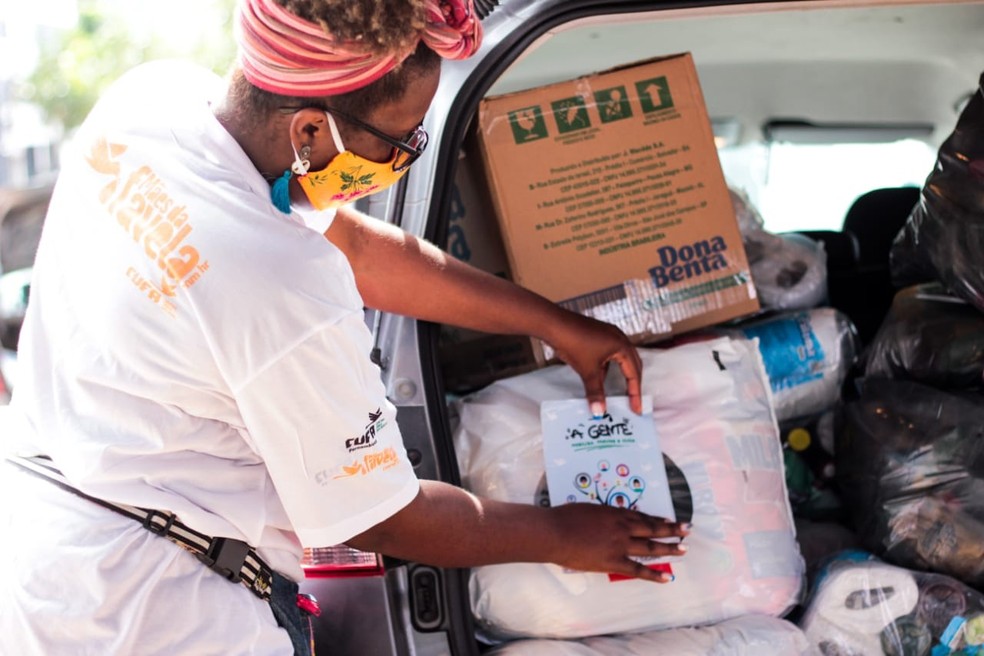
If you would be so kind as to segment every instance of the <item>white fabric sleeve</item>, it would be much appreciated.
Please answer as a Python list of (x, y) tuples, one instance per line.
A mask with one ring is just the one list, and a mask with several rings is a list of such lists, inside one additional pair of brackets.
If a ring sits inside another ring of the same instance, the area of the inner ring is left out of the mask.
[(305, 547), (338, 545), (396, 513), (415, 498), (420, 485), (408, 460), (395, 417), (395, 407), (387, 400), (378, 368), (368, 358), (372, 342), (360, 313), (352, 313), (336, 324), (320, 327), (252, 378), (235, 393), (249, 438), (264, 461), (293, 529)]
[(300, 216), (305, 226), (310, 229), (322, 234), (326, 232), (333, 222), (337, 211), (334, 207), (329, 209), (320, 211), (314, 210), (304, 210), (294, 209), (293, 211)]

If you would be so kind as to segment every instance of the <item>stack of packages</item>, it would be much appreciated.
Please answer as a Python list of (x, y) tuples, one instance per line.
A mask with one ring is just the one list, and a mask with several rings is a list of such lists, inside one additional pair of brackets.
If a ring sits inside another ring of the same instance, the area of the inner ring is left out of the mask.
[[(644, 394), (650, 395), (676, 520), (692, 522), (687, 555), (670, 563), (676, 580), (663, 586), (640, 580), (612, 580), (605, 574), (566, 571), (555, 565), (524, 563), (489, 566), (472, 569), (470, 584), (473, 614), (488, 642), (503, 642), (496, 654), (605, 654), (646, 653), (707, 654), (714, 648), (729, 654), (807, 654), (811, 649), (799, 628), (781, 618), (801, 600), (805, 568), (799, 549), (785, 485), (782, 456), (768, 378), (755, 341), (724, 336), (666, 349), (642, 349)], [(484, 496), (505, 501), (534, 504), (547, 498), (541, 404), (547, 401), (583, 398), (583, 382), (568, 366), (553, 366), (497, 382), (452, 404), (459, 421), (454, 436), (463, 486)], [(609, 461), (613, 472), (622, 464), (613, 448), (599, 448), (594, 458)], [(614, 371), (608, 388), (616, 393), (625, 386)]]
[(978, 653), (984, 651), (984, 611), (979, 594), (968, 589), (984, 586), (984, 337), (984, 149), (984, 75), (981, 88), (962, 113), (955, 130), (940, 149), (937, 164), (924, 185), (920, 201), (896, 239), (891, 252), (893, 282), (901, 289), (865, 356), (859, 398), (845, 404), (844, 429), (839, 434), (835, 451), (837, 480), (863, 548), (888, 563), (846, 558), (831, 564), (838, 576), (819, 579), (802, 624), (809, 635), (824, 638), (828, 653), (923, 654)]
[[(793, 452), (828, 477), (832, 443), (822, 450), (817, 437), (858, 354), (854, 328), (845, 316), (826, 306), (826, 269), (824, 249), (809, 239), (770, 235), (724, 180), (691, 56), (682, 53), (570, 81), (482, 101), (477, 138), (512, 280), (567, 308), (615, 324), (643, 349), (643, 392), (650, 402), (662, 463), (623, 454), (623, 440), (611, 439), (579, 453), (592, 459), (581, 473), (570, 473), (561, 497), (553, 484), (559, 468), (542, 415), (545, 402), (584, 398), (583, 383), (570, 368), (553, 363), (548, 345), (533, 343), (514, 352), (535, 353), (517, 376), (515, 362), (488, 357), (480, 378), (459, 370), (474, 358), (449, 357), (445, 380), (459, 396), (450, 406), (463, 486), (487, 498), (530, 504), (582, 502), (634, 504), (639, 497), (651, 498), (657, 473), (664, 472), (671, 518), (693, 524), (686, 556), (669, 561), (675, 580), (665, 586), (536, 564), (507, 564), (472, 569), (470, 579), (471, 608), (482, 636), (496, 654), (706, 654), (789, 655), (817, 653), (801, 629), (785, 618), (804, 598), (807, 566), (799, 543), (787, 479), (787, 461)], [(466, 210), (457, 226), (466, 236), (477, 213)], [(624, 394), (624, 382), (614, 370), (606, 390)], [(798, 502), (820, 507), (808, 482)]]
[(840, 533), (833, 545), (849, 546), (853, 537), (835, 523), (843, 518), (843, 507), (834, 485), (835, 464), (833, 455), (844, 384), (853, 372), (861, 347), (855, 327), (848, 315), (827, 305), (827, 270), (823, 245), (797, 233), (773, 234), (765, 230), (761, 215), (741, 191), (730, 190), (754, 282), (765, 313), (760, 317), (714, 332), (758, 340), (773, 391), (793, 511), (804, 534), (805, 551), (829, 552), (832, 533)]

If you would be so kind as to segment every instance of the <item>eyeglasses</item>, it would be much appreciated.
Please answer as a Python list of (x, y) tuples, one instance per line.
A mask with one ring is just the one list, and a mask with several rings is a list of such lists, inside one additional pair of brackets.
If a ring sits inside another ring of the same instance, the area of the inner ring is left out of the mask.
[[(422, 155), (428, 142), (428, 134), (420, 124), (401, 140), (396, 139), (376, 128), (332, 107), (318, 107), (318, 108), (342, 119), (369, 133), (393, 147), (396, 152), (392, 167), (395, 172), (403, 172)], [(280, 107), (281, 112), (296, 112), (303, 107)]]

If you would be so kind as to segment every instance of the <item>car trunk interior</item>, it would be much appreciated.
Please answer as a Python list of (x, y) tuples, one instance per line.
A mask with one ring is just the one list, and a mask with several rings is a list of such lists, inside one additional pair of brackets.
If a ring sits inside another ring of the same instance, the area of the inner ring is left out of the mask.
[[(834, 144), (846, 141), (881, 142), (912, 138), (935, 150), (950, 131), (984, 67), (978, 36), (984, 32), (984, 12), (980, 3), (871, 2), (866, 4), (788, 2), (689, 8), (578, 17), (553, 25), (510, 60), (500, 76), (474, 76), (474, 88), (464, 90), (471, 97), (492, 97), (562, 81), (650, 58), (683, 52), (692, 53), (715, 136), (730, 147), (752, 144), (767, 150), (774, 143)], [(448, 125), (447, 134), (461, 134), (460, 147), (448, 149), (447, 165), (455, 183), (443, 187), (436, 181), (427, 233), (453, 255), (495, 275), (510, 276), (476, 138), (477, 123), (474, 112), (457, 120), (468, 127)], [(497, 378), (528, 369), (529, 349), (526, 339), (482, 336), (445, 326), (440, 331), (438, 354), (446, 390), (455, 394), (471, 391)], [(838, 270), (838, 254), (846, 248), (837, 234), (825, 235), (833, 280), (832, 299), (864, 324), (863, 337), (869, 340), (879, 319), (855, 286), (836, 278), (869, 276), (881, 295), (890, 294), (881, 272)], [(896, 230), (914, 200), (907, 189), (894, 207)], [(834, 192), (821, 177), (815, 180), (814, 195), (823, 196)], [(830, 217), (831, 233), (843, 229), (845, 214)], [(882, 297), (877, 313), (887, 311), (887, 301)], [(497, 360), (502, 371), (489, 371)], [(885, 215), (887, 202), (876, 209)], [(804, 206), (815, 201), (804, 196)]]
[[(508, 62), (495, 72), (471, 76), (444, 131), (455, 138), (443, 146), (425, 235), (453, 255), (497, 276), (509, 277), (509, 267), (476, 140), (478, 99), (521, 91), (662, 55), (692, 52), (714, 134), (729, 146), (757, 145), (766, 151), (775, 143), (834, 144), (851, 141), (883, 143), (905, 138), (923, 143), (934, 152), (951, 131), (984, 68), (979, 36), (984, 33), (984, 7), (979, 3), (872, 2), (860, 8), (842, 3), (791, 2), (670, 9), (638, 13), (619, 5), (623, 13), (599, 18), (579, 15), (544, 27), (542, 34), (514, 47)], [(528, 338), (476, 334), (449, 326), (422, 325), (420, 346), (434, 386), (450, 401), (495, 381), (536, 368)], [(804, 233), (824, 243), (827, 255), (829, 304), (846, 313), (855, 323), (864, 345), (869, 342), (895, 294), (886, 275), (887, 244), (882, 237), (881, 268), (861, 268), (861, 247), (853, 235), (845, 235), (845, 213), (830, 218), (830, 229)], [(893, 212), (893, 235), (917, 198), (911, 188), (870, 205), (868, 222)], [(456, 419), (443, 408), (431, 410), (437, 421), (435, 441), (446, 449), (453, 481), (459, 482), (451, 436)], [(467, 579), (459, 579), (460, 601), (467, 604)], [(825, 195), (827, 180), (815, 179), (815, 194)]]

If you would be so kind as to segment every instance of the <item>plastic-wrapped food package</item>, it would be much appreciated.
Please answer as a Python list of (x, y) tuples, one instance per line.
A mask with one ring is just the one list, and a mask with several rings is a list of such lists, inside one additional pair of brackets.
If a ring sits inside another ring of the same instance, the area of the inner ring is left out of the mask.
[(748, 197), (744, 191), (729, 187), (729, 193), (735, 212), (737, 222), (742, 235), (765, 231), (763, 218)]
[(802, 617), (799, 623), (809, 639), (824, 655), (865, 656), (945, 656), (949, 654), (976, 654), (984, 643), (984, 596), (953, 578), (939, 574), (912, 571), (880, 561), (871, 554), (853, 550), (839, 553), (819, 571)]
[[(474, 617), (487, 638), (500, 640), (526, 637), (565, 638), (655, 630), (714, 623), (752, 613), (781, 616), (799, 600), (805, 566), (798, 547), (784, 479), (781, 449), (766, 373), (754, 341), (721, 337), (668, 349), (643, 349), (643, 393), (651, 396), (677, 520), (693, 523), (687, 555), (672, 561), (676, 581), (662, 585), (638, 580), (610, 581), (606, 574), (571, 572), (550, 564), (520, 563), (481, 567), (471, 570), (470, 588)], [(568, 366), (555, 366), (497, 382), (451, 404), (459, 422), (453, 434), (464, 488), (497, 500), (534, 504), (548, 503), (539, 410), (543, 401), (583, 397), (583, 383)], [(625, 385), (613, 370), (607, 389), (616, 395)]]
[(842, 386), (858, 357), (859, 345), (856, 330), (848, 317), (835, 309), (825, 307), (795, 312), (787, 312), (744, 324), (736, 328), (720, 329), (717, 332), (748, 338), (757, 338), (769, 377), (774, 397), (776, 414), (779, 421), (821, 413), (831, 408), (841, 399)]
[(851, 520), (864, 548), (897, 565), (919, 570), (928, 570), (952, 576), (975, 587), (984, 586), (984, 403), (980, 394), (944, 391), (915, 382), (886, 379), (866, 379), (859, 398), (844, 405), (845, 425), (836, 445), (836, 479), (845, 506), (851, 510)]
[(866, 354), (865, 375), (913, 380), (944, 389), (965, 389), (981, 387), (984, 382), (984, 314), (961, 299), (946, 295), (938, 282), (905, 288), (896, 294), (889, 312)]
[(785, 620), (763, 615), (748, 615), (705, 627), (683, 628), (633, 634), (593, 637), (575, 641), (543, 640), (521, 640), (505, 644), (489, 651), (485, 656), (618, 656), (671, 654), (675, 656), (810, 656), (819, 655), (819, 651), (812, 647), (803, 632), (794, 624)]
[(778, 235), (765, 231), (761, 218), (744, 193), (731, 189), (730, 193), (735, 210), (753, 281), (762, 307), (779, 310), (805, 309), (819, 306), (827, 301), (827, 277), (826, 256), (822, 244), (799, 234)]
[(890, 259), (893, 282), (898, 287), (938, 279), (957, 295), (984, 311), (984, 222), (984, 75), (982, 73), (978, 89), (963, 110), (952, 133), (939, 149), (936, 164), (923, 186), (920, 199), (893, 244)]

